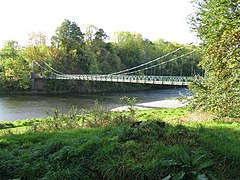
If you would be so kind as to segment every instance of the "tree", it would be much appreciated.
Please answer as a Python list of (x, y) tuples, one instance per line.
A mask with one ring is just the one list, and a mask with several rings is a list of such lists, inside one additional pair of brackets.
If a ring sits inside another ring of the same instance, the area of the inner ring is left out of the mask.
[(93, 25), (86, 25), (85, 28), (84, 36), (85, 40), (87, 43), (88, 44), (92, 44), (94, 41), (97, 42), (95, 41), (100, 42), (105, 42), (106, 39), (108, 39), (108, 37), (104, 31), (104, 30)]
[(221, 116), (240, 117), (240, 58), (240, 32), (239, 27), (240, 17), (239, 0), (199, 0), (195, 2), (196, 8), (196, 12), (193, 16), (192, 21), (193, 29), (196, 30), (201, 41), (201, 50), (204, 56), (200, 64), (205, 71), (205, 78), (192, 84), (191, 89), (194, 94), (194, 98), (192, 102), (192, 107), (197, 108), (202, 108)]
[(137, 33), (126, 32), (122, 31), (124, 32), (118, 32), (114, 33), (113, 41), (117, 44), (118, 48), (118, 56), (120, 57), (123, 64), (127, 68), (135, 66), (147, 61), (148, 59), (145, 52), (145, 48), (144, 48), (146, 43), (143, 39), (141, 34)]
[(56, 33), (52, 38), (52, 47), (57, 49), (58, 51), (58, 57), (60, 62), (61, 60), (62, 65), (66, 67), (65, 70), (77, 73), (87, 72), (88, 68), (88, 62), (83, 58), (83, 54), (84, 50), (83, 51), (84, 40), (84, 36), (79, 26), (74, 22), (72, 22), (68, 20), (63, 20), (65, 21), (61, 23), (60, 27), (57, 28)]
[(100, 74), (105, 74), (120, 70), (121, 63), (120, 59), (117, 55), (115, 49), (115, 47), (111, 44), (113, 43), (106, 42), (108, 38), (108, 36), (104, 31), (102, 28), (98, 28), (95, 26), (91, 25), (87, 25), (85, 29), (86, 29), (84, 35), (85, 33), (86, 44), (86, 48), (88, 48), (88, 54), (89, 54), (91, 50), (92, 55), (92, 59), (88, 62), (90, 62), (89, 67), (89, 73)]
[(49, 48), (46, 43), (47, 40), (46, 35), (40, 32), (38, 33), (33, 33), (29, 35), (29, 38), (26, 47), (24, 48), (24, 52), (27, 60), (31, 63), (33, 60), (38, 62), (40, 63), (43, 61), (49, 61), (50, 59), (50, 53)]
[[(30, 68), (31, 66), (33, 61), (34, 61), (43, 66), (44, 66), (44, 62), (51, 64), (50, 62), (52, 61), (52, 57), (50, 49), (47, 45), (46, 42), (47, 40), (46, 35), (40, 32), (38, 33), (33, 33), (29, 35), (29, 39), (28, 39), (26, 47), (22, 50), (23, 56), (24, 54), (24, 60), (25, 58), (27, 62), (28, 61)], [(36, 66), (35, 65), (34, 72), (37, 73), (43, 73), (44, 69), (40, 67)]]
[(95, 51), (95, 53), (97, 57), (97, 62), (98, 62), (101, 73), (105, 74), (113, 72), (120, 70), (121, 65), (121, 61), (117, 54), (116, 50), (115, 52), (115, 48), (111, 43), (107, 43), (106, 41), (108, 38), (107, 34), (105, 33), (103, 29), (99, 28), (95, 33), (93, 41), (92, 46)]
[(28, 89), (30, 84), (30, 70), (29, 65), (25, 59), (23, 57), (20, 47), (16, 41), (7, 41), (0, 52), (0, 58), (2, 62), (3, 66), (3, 71), (4, 73), (2, 78), (1, 78), (3, 82), (3, 87), (6, 87), (10, 89), (17, 89), (19, 90)]

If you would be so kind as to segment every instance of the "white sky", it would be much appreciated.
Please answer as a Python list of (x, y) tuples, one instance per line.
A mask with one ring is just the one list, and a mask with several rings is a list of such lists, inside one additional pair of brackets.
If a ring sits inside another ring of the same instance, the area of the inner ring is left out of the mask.
[(102, 29), (111, 37), (113, 32), (122, 31), (138, 32), (142, 34), (144, 38), (147, 38), (153, 41), (162, 38), (167, 41), (183, 43), (188, 43), (197, 41), (193, 33), (189, 32), (189, 26), (187, 22), (188, 15), (192, 12), (193, 8), (189, 0), (0, 0), (0, 48), (5, 40), (14, 40), (18, 41), (20, 45), (24, 45), (28, 38), (28, 34), (35, 32), (42, 32), (47, 35), (48, 40), (54, 34), (57, 27), (66, 19), (76, 22), (83, 31), (83, 25), (90, 24)]

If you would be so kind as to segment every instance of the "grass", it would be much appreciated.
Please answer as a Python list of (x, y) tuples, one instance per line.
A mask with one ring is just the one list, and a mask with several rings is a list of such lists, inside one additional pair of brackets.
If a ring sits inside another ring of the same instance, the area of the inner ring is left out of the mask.
[(142, 120), (144, 120), (143, 121), (148, 119), (151, 120), (155, 120), (160, 119), (164, 121), (171, 122), (173, 120), (179, 119), (185, 116), (189, 113), (186, 107), (183, 107), (179, 108), (168, 108), (170, 109), (162, 108), (146, 110), (142, 110), (137, 113), (137, 119)]
[(102, 108), (97, 105), (97, 106), (90, 110), (86, 112), (80, 112), (75, 109), (70, 110), (69, 114), (65, 116), (64, 114), (57, 110), (53, 110), (51, 114), (50, 112), (51, 117), (45, 118), (32, 119), (15, 121), (9, 122), (0, 122), (0, 135), (13, 134), (21, 134), (30, 130), (37, 128), (37, 130), (49, 128), (57, 130), (57, 127), (54, 128), (54, 126), (60, 126), (60, 124), (66, 125), (66, 128), (72, 129), (82, 127), (87, 124), (88, 127), (95, 127), (104, 125), (104, 123), (108, 124), (109, 121), (112, 122), (115, 120), (121, 123), (125, 122), (130, 123), (135, 121), (158, 120), (160, 119), (167, 122), (173, 122), (173, 120), (177, 120), (180, 118), (185, 117), (188, 113), (187, 108), (182, 107), (180, 108), (174, 108), (170, 109), (162, 108), (146, 110), (137, 111), (133, 110), (133, 112), (111, 112), (107, 110)]
[[(199, 113), (195, 114), (189, 113), (186, 107), (171, 109), (157, 109), (138, 111), (122, 112), (111, 112), (97, 108), (91, 110), (86, 114), (71, 113), (71, 115), (65, 116), (57, 114), (51, 118), (14, 122), (1, 123), (0, 156), (0, 179), (165, 179), (240, 179), (239, 171), (240, 169), (240, 123), (232, 120), (224, 121), (213, 120), (212, 117)], [(205, 120), (197, 119), (197, 115), (202, 118)], [(136, 124), (133, 123), (142, 121), (142, 123)]]

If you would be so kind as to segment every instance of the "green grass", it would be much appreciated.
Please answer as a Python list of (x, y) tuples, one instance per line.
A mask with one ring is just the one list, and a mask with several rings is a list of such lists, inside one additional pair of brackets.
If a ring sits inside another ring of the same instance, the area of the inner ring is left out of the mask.
[[(82, 116), (73, 116), (82, 122), (76, 127), (66, 128), (68, 122), (67, 117), (53, 117), (50, 124), (49, 119), (33, 120), (24, 122), (12, 122), (14, 126), (8, 125), (8, 127), (2, 125), (2, 131), (10, 131), (2, 133), (0, 141), (0, 179), (164, 179), (240, 179), (239, 171), (240, 163), (240, 123), (231, 121), (225, 122), (218, 122), (213, 120), (203, 121), (195, 121), (181, 120), (188, 118), (189, 114), (186, 108), (178, 108), (174, 109), (158, 109), (120, 113), (118, 112), (103, 112), (95, 109), (91, 114)], [(133, 121), (143, 121), (139, 126), (131, 127)], [(34, 130), (32, 127), (38, 126), (40, 122), (45, 125)], [(20, 128), (24, 129), (21, 133), (12, 131)], [(57, 123), (63, 123), (57, 129), (53, 128)], [(84, 124), (82, 120), (86, 121)]]
[(182, 117), (183, 117), (189, 113), (186, 107), (182, 107), (180, 108), (168, 108), (170, 109), (162, 108), (154, 109), (138, 111), (137, 115), (137, 119), (140, 120), (155, 120), (160, 119), (167, 122), (178, 119)]
[[(131, 123), (131, 121), (159, 120), (160, 119), (168, 122), (183, 117), (188, 113), (187, 108), (181, 107), (183, 108), (175, 108), (169, 109), (163, 108), (146, 110), (136, 111), (132, 112), (135, 114), (131, 114), (131, 112), (109, 112), (104, 109), (97, 107), (87, 112), (82, 112), (85, 114), (78, 114), (79, 112), (74, 109), (70, 111), (68, 115), (64, 115), (57, 110), (53, 110), (52, 117), (44, 118), (32, 119), (15, 121), (7, 122), (0, 122), (0, 135), (11, 134), (21, 134), (28, 131), (28, 130), (36, 128), (40, 129), (40, 128), (44, 129), (44, 126), (52, 127), (54, 124), (59, 125), (63, 122), (68, 125), (73, 125), (78, 128), (79, 126), (83, 127), (83, 121), (89, 125), (87, 126), (100, 126), (105, 123), (107, 124), (115, 119), (115, 120), (125, 122)], [(67, 126), (65, 128), (73, 129)], [(99, 121), (101, 123), (98, 125)]]

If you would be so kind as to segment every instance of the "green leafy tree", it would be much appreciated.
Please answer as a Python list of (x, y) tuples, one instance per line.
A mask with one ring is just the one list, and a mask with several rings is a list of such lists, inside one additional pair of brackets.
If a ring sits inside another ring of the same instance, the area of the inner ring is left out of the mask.
[(68, 20), (63, 20), (65, 21), (61, 23), (60, 27), (57, 28), (56, 33), (52, 38), (52, 47), (56, 49), (58, 51), (54, 52), (58, 54), (54, 57), (57, 57), (60, 59), (56, 60), (62, 63), (62, 67), (65, 71), (75, 73), (84, 73), (88, 71), (88, 63), (84, 57), (83, 55), (84, 51), (83, 47), (84, 43), (84, 36), (79, 26), (74, 22), (72, 22)]
[(93, 39), (93, 44), (95, 51), (96, 49), (97, 58), (101, 72), (104, 74), (120, 70), (121, 65), (121, 61), (116, 52), (113, 45), (111, 43), (107, 43), (106, 41), (108, 38), (108, 37), (104, 31), (104, 30), (100, 28), (96, 31), (94, 41)]
[(3, 71), (4, 73), (1, 78), (2, 80), (2, 88), (4, 88), (10, 90), (19, 90), (28, 89), (30, 84), (30, 70), (28, 62), (23, 58), (22, 52), (20, 47), (16, 41), (7, 41), (2, 49), (0, 53), (0, 58), (3, 65)]
[(11, 58), (15, 58), (17, 56), (18, 50), (18, 43), (16, 41), (10, 40), (5, 42), (3, 47), (0, 52), (1, 67), (1, 71), (4, 77), (5, 75), (5, 63), (7, 59)]
[(106, 42), (108, 38), (107, 34), (105, 33), (103, 29), (99, 28), (96, 27), (92, 25), (88, 25), (86, 28), (85, 36), (86, 42), (88, 49), (90, 49), (94, 55), (93, 59), (90, 62), (89, 69), (89, 73), (106, 74), (115, 71), (120, 70), (121, 62), (120, 58), (117, 55), (115, 48), (112, 44), (113, 43)]
[(29, 62), (36, 61), (40, 63), (43, 61), (49, 61), (50, 59), (50, 53), (49, 48), (46, 43), (47, 40), (46, 35), (42, 34), (44, 33), (38, 32), (40, 33), (33, 33), (29, 35), (29, 39), (28, 40), (27, 45), (24, 49), (25, 54), (26, 58)]
[(141, 34), (137, 33), (126, 32), (122, 31), (124, 32), (118, 32), (114, 33), (113, 41), (117, 44), (118, 48), (118, 56), (120, 57), (124, 68), (124, 66), (128, 68), (131, 67), (135, 66), (147, 61), (145, 51), (145, 42)]
[(205, 78), (192, 84), (191, 88), (195, 97), (192, 102), (193, 107), (202, 108), (212, 112), (220, 116), (240, 117), (240, 81), (239, 83), (240, 75), (240, 31), (239, 27), (240, 17), (240, 11), (239, 0), (204, 0), (202, 1), (198, 0), (195, 4), (197, 8), (192, 20), (193, 29), (196, 30), (201, 41), (201, 50), (204, 56), (200, 64), (205, 71)]
[[(50, 47), (47, 46), (46, 42), (47, 40), (46, 35), (42, 34), (44, 33), (38, 32), (40, 33), (33, 33), (29, 35), (29, 39), (28, 39), (26, 47), (22, 50), (24, 57), (28, 62), (30, 67), (32, 66), (32, 62), (34, 61), (42, 65), (42, 67), (46, 66), (44, 64), (44, 62), (45, 62), (52, 65), (53, 63), (52, 64), (53, 59), (51, 54)], [(45, 71), (43, 68), (37, 66), (34, 67), (34, 72), (37, 73), (47, 73), (47, 67)]]

